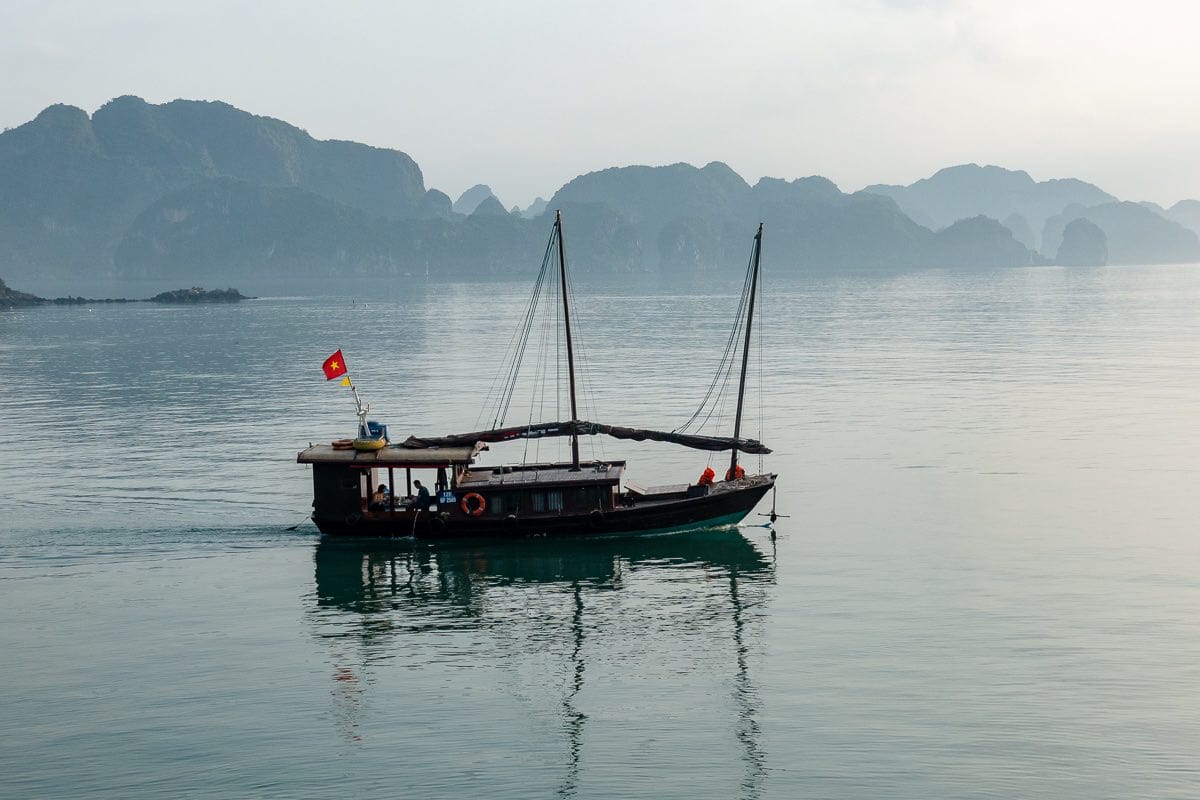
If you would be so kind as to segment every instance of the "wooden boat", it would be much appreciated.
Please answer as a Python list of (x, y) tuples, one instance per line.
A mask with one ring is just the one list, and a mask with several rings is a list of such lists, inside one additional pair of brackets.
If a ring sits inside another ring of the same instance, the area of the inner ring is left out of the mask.
[[(545, 535), (566, 536), (611, 533), (629, 534), (736, 524), (746, 517), (775, 483), (775, 473), (746, 475), (738, 462), (739, 453), (766, 454), (771, 451), (759, 441), (740, 437), (750, 344), (761, 257), (762, 225), (754, 237), (740, 318), (731, 335), (727, 355), (735, 354), (735, 335), (744, 327), (733, 437), (650, 430), (580, 421), (577, 410), (575, 365), (561, 215), (557, 215), (542, 267), (545, 274), (557, 246), (557, 268), (562, 289), (562, 311), (570, 391), (571, 420), (492, 429), (441, 437), (409, 437), (406, 441), (369, 450), (314, 445), (298, 454), (297, 462), (312, 465), (314, 492), (312, 520), (326, 535), (440, 538), (514, 538)], [(664, 441), (711, 452), (730, 452), (726, 480), (644, 487), (624, 478), (625, 460), (580, 460), (579, 436), (603, 434), (620, 439)], [(476, 459), (490, 444), (555, 436), (570, 437), (572, 461), (491, 466), (477, 466)], [(422, 508), (412, 498), (413, 470), (433, 474), (436, 492)], [(393, 493), (385, 502), (371, 502), (372, 491), (385, 481)], [(402, 471), (408, 490), (404, 499), (396, 498), (396, 473)]]

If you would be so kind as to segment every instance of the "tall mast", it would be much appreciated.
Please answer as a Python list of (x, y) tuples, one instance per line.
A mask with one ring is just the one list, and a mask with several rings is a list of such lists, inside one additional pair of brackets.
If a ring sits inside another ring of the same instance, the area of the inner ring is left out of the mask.
[[(562, 233), (561, 212), (556, 210), (556, 218), (555, 227), (557, 231), (559, 261), (565, 332), (569, 377), (571, 412), (571, 419), (573, 426), (578, 420), (575, 377), (566, 272), (563, 237)], [(577, 471), (580, 467), (578, 433), (573, 428), (571, 436), (572, 460), (572, 469)], [(743, 365), (743, 382), (745, 369)], [(740, 400), (739, 402), (739, 418), (740, 416)]]
[(732, 450), (730, 466), (730, 476), (732, 477), (737, 464), (738, 451), (736, 443), (740, 436), (740, 431), (742, 420), (744, 396), (754, 309), (757, 288), (763, 229), (761, 222), (755, 237), (751, 284), (747, 316), (741, 369), (738, 393), (738, 398), (733, 437), (735, 442)]

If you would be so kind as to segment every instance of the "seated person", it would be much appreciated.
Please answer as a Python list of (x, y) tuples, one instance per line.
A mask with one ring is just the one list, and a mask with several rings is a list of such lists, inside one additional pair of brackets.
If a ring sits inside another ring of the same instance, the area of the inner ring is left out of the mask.
[(381, 510), (388, 510), (390, 497), (387, 485), (380, 483), (372, 498), (368, 509), (374, 511)]
[(745, 477), (745, 472), (743, 468), (740, 464), (738, 464), (726, 471), (725, 481), (737, 480)]
[(713, 484), (715, 477), (715, 472), (710, 465), (708, 466), (701, 475), (698, 481), (698, 485), (703, 486)]
[(413, 507), (418, 510), (427, 512), (432, 502), (430, 493), (427, 487), (423, 486), (419, 480), (414, 480), (413, 484), (418, 491), (413, 501)]

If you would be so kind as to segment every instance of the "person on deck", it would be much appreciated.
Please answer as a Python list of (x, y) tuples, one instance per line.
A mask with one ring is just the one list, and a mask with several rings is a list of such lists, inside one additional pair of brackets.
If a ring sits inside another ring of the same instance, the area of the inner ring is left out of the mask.
[(429, 490), (418, 480), (414, 480), (413, 484), (418, 490), (413, 502), (413, 507), (418, 510), (427, 510), (431, 504), (431, 496)]
[(743, 468), (740, 464), (738, 464), (726, 471), (725, 480), (728, 481), (740, 479), (745, 476), (745, 472)]
[(389, 493), (387, 485), (381, 483), (372, 497), (372, 501), (370, 505), (370, 510), (384, 510), (388, 507), (389, 501)]
[(698, 485), (703, 486), (711, 485), (715, 479), (715, 473), (710, 464), (701, 475), (698, 481)]

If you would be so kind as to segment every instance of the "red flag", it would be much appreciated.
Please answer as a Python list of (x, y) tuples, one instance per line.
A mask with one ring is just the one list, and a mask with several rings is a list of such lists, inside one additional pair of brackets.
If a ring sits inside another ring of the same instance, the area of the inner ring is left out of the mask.
[(322, 368), (328, 381), (348, 373), (341, 350), (339, 349), (324, 361)]

